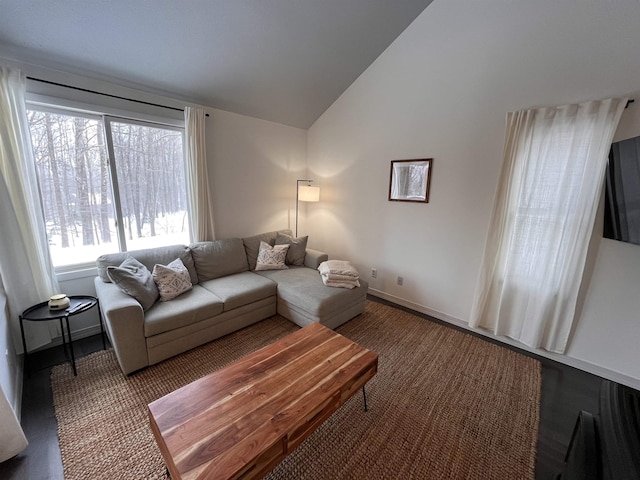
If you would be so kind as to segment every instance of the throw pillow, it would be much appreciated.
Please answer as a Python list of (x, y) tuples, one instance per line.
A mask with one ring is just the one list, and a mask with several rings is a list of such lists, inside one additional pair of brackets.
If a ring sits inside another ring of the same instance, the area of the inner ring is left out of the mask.
[(135, 298), (141, 305), (146, 312), (158, 299), (159, 293), (151, 273), (144, 265), (132, 257), (127, 257), (118, 267), (110, 266), (107, 269), (107, 273), (112, 282), (118, 286), (123, 292)]
[(277, 234), (278, 233), (274, 231), (250, 237), (242, 238), (247, 258), (249, 270), (255, 270), (257, 261), (257, 257), (259, 252), (260, 244), (263, 241), (270, 245), (274, 245)]
[(260, 244), (259, 251), (256, 263), (255, 271), (264, 270), (279, 270), (288, 268), (285, 263), (285, 260), (289, 245), (278, 245), (272, 246), (262, 241)]
[(160, 296), (160, 301), (168, 301), (173, 299), (185, 292), (192, 289), (192, 285), (189, 272), (181, 260), (179, 258), (166, 265), (156, 264), (153, 269), (152, 276), (157, 286)]
[(306, 254), (306, 247), (308, 239), (308, 236), (294, 238), (289, 235), (279, 233), (276, 239), (275, 245), (283, 245), (288, 244), (289, 248), (286, 257), (286, 264), (291, 265), (300, 266), (304, 265), (304, 262)]

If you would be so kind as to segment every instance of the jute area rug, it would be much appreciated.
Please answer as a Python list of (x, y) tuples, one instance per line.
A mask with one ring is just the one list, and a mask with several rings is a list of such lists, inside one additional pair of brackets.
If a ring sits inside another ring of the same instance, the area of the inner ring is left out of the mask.
[[(472, 336), (376, 302), (368, 301), (365, 313), (339, 328), (338, 332), (379, 354), (379, 372), (366, 386), (369, 411), (364, 413), (362, 394), (354, 396), (266, 477), (270, 480), (306, 479), (533, 479), (538, 425), (541, 376), (538, 361)], [(296, 330), (296, 326), (282, 317), (276, 316), (128, 377), (121, 374), (112, 350), (98, 352), (77, 361), (78, 376), (74, 377), (68, 363), (55, 367), (51, 377), (65, 479), (166, 479), (165, 466), (149, 426), (146, 404)]]

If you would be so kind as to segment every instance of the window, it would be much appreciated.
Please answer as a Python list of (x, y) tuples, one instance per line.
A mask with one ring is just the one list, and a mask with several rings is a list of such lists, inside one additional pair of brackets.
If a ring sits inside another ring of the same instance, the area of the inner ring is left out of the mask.
[(625, 98), (586, 102), (580, 104), (524, 110), (508, 113), (503, 168), (499, 184), (479, 282), (469, 326), (490, 328), (495, 334), (508, 336), (531, 347), (561, 353), (566, 350), (579, 299), (579, 294), (602, 186), (607, 152), (626, 102)]
[(67, 267), (93, 263), (100, 254), (182, 243), (189, 243), (188, 211), (183, 146), (183, 129), (172, 126), (42, 107), (30, 107), (27, 111), (45, 219), (45, 223), (52, 260), (55, 267)]
[(572, 133), (576, 127), (572, 116), (565, 121), (555, 118), (545, 123), (539, 120), (539, 126), (534, 132), (528, 150), (522, 153), (519, 159), (521, 163), (518, 194), (512, 205), (513, 229), (510, 239), (511, 248), (508, 254), (509, 269), (505, 273), (521, 290), (534, 289), (542, 284), (551, 289), (559, 289), (561, 269), (551, 268), (556, 263), (541, 262), (540, 258), (559, 259), (567, 258), (569, 251), (574, 248), (572, 236), (563, 234), (566, 225), (578, 222), (583, 214), (580, 206), (585, 203), (583, 182), (584, 169), (577, 159), (589, 158), (589, 145), (586, 139), (577, 139)]

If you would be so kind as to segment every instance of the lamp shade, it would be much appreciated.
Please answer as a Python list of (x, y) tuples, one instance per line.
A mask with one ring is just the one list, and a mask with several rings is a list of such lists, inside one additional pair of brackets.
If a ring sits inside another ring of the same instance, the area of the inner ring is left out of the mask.
[(299, 200), (305, 202), (319, 202), (320, 190), (319, 186), (304, 185), (300, 185), (298, 190)]

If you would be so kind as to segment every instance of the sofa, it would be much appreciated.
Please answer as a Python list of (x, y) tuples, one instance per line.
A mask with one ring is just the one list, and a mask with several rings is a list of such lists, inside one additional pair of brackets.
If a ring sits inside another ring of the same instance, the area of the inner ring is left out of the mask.
[[(106, 330), (123, 374), (129, 374), (272, 316), (277, 313), (301, 327), (317, 321), (333, 329), (363, 312), (368, 286), (363, 279), (356, 288), (336, 288), (325, 286), (317, 269), (329, 257), (326, 253), (306, 248), (307, 238), (292, 238), (290, 230), (281, 230), (244, 238), (232, 238), (181, 245), (167, 246), (127, 252), (102, 255), (97, 260), (98, 275), (95, 279), (95, 287)], [(181, 273), (189, 285), (188, 290), (168, 300), (145, 301), (127, 289), (115, 274), (121, 271), (127, 262), (140, 264), (140, 271), (161, 272), (169, 265), (184, 265)], [(286, 265), (272, 268), (260, 263), (261, 247), (286, 250)]]

